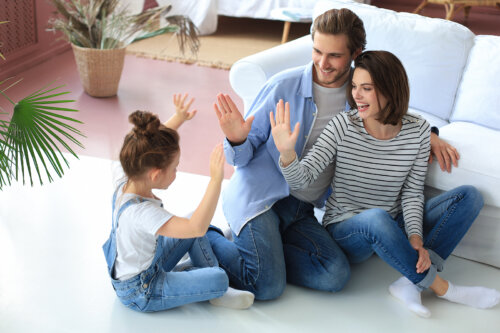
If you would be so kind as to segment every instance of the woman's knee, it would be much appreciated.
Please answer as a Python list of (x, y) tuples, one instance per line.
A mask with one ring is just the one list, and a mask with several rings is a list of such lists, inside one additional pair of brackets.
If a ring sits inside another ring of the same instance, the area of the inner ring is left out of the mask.
[(457, 188), (462, 194), (463, 199), (466, 203), (469, 208), (473, 210), (478, 212), (483, 208), (484, 204), (484, 199), (482, 195), (477, 188), (471, 185), (464, 185)]

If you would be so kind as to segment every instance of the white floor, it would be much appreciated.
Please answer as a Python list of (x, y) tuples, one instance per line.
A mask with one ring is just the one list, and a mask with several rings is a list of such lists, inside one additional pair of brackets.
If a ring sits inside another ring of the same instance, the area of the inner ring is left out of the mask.
[[(409, 312), (386, 291), (388, 286), (399, 274), (376, 257), (353, 268), (351, 281), (342, 292), (335, 294), (314, 291), (289, 285), (279, 300), (255, 303), (250, 310), (239, 311), (211, 306), (208, 302), (188, 305), (172, 310), (151, 314), (138, 313), (124, 307), (117, 299), (108, 278), (101, 246), (108, 236), (110, 225), (110, 200), (112, 189), (112, 161), (82, 156), (80, 160), (70, 159), (71, 167), (63, 178), (51, 184), (32, 187), (15, 184), (0, 191), (0, 332), (191, 332), (195, 331), (212, 332), (462, 332), (500, 332), (500, 306), (487, 310), (478, 310), (440, 300), (429, 293), (424, 293), (423, 302), (432, 312), (431, 319), (422, 319)], [(168, 209), (177, 214), (185, 214), (194, 209), (202, 196), (207, 177), (183, 173), (179, 174), (171, 189), (161, 194)], [(448, 261), (443, 277), (453, 277), (454, 283), (468, 285), (475, 284), (500, 289), (500, 269), (451, 256)], [(222, 216), (219, 207), (217, 225)]]

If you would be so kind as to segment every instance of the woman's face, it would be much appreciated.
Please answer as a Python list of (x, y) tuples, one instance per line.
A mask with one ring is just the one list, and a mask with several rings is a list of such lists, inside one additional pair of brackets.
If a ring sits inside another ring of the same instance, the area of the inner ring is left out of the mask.
[(352, 83), (352, 95), (357, 107), (359, 116), (364, 120), (371, 119), (376, 120), (381, 109), (385, 108), (387, 104), (387, 99), (383, 96), (377, 93), (371, 77), (368, 71), (362, 68), (356, 68), (353, 74)]

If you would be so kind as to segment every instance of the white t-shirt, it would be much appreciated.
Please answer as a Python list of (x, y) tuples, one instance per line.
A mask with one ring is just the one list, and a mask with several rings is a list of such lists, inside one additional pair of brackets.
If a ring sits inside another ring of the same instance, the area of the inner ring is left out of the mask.
[[(160, 227), (174, 216), (162, 207), (162, 202), (158, 199), (144, 198), (144, 202), (132, 204), (124, 210), (118, 222), (116, 233), (117, 255), (114, 270), (114, 278), (120, 280), (126, 280), (140, 273), (148, 268), (151, 264), (154, 258), (156, 247), (156, 242), (158, 237), (156, 234)], [(129, 200), (138, 195), (127, 193), (122, 193), (123, 186), (120, 186), (117, 196), (117, 201), (114, 215), (118, 212), (119, 208)]]

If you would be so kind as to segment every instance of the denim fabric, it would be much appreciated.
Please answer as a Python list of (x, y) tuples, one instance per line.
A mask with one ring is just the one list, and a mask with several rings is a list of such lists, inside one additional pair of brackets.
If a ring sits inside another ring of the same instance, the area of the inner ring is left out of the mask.
[(416, 274), (416, 265), (418, 258), (418, 253), (411, 247), (404, 230), (403, 214), (399, 214), (394, 220), (386, 211), (379, 209), (370, 209), (344, 221), (329, 225), (327, 229), (339, 246), (343, 249), (351, 263), (358, 263), (368, 259), (374, 252), (390, 265), (422, 289), (428, 288), (432, 283), (438, 271), (443, 269), (444, 260), (448, 257), (463, 237), (483, 207), (483, 200), (481, 195), (473, 186), (462, 186), (432, 198), (425, 203), (423, 220), (424, 246), (429, 251), (432, 264), (429, 270), (420, 274)]
[[(206, 300), (222, 296), (227, 290), (229, 282), (226, 274), (223, 269), (219, 268), (217, 260), (206, 237), (186, 239), (177, 239), (159, 236), (157, 240), (155, 256), (150, 267), (136, 276), (126, 280), (120, 281), (113, 278), (114, 263), (116, 258), (116, 230), (121, 213), (132, 204), (142, 201), (140, 197), (130, 200), (121, 206), (113, 221), (111, 233), (109, 238), (103, 247), (112, 284), (120, 301), (129, 308), (143, 312), (153, 312), (173, 308), (184, 304)], [(190, 270), (178, 271), (172, 271), (180, 260), (188, 252), (193, 266)], [(115, 210), (116, 192), (113, 198), (113, 213)]]
[(346, 257), (327, 232), (318, 222), (314, 216), (313, 205), (290, 196), (277, 202), (272, 208), (248, 222), (238, 235), (233, 232), (234, 243), (230, 241), (212, 227), (207, 234), (214, 252), (219, 260), (219, 264), (228, 274), (231, 285), (238, 289), (247, 290), (255, 294), (256, 299), (263, 300), (278, 298), (283, 292), (287, 282), (315, 289), (331, 291), (338, 291), (345, 285), (350, 275), (349, 264)]

